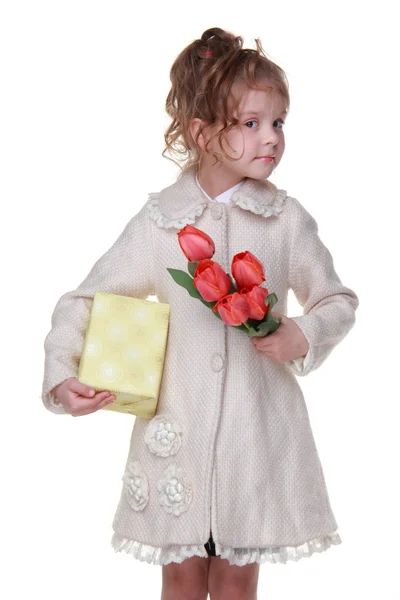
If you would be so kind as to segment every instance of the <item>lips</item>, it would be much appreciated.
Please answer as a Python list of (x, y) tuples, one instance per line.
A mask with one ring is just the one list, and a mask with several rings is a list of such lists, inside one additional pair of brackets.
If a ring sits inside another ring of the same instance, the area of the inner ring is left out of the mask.
[(267, 164), (272, 164), (274, 161), (275, 157), (273, 156), (265, 156), (263, 157), (257, 157), (256, 160), (258, 160)]
[(266, 156), (256, 157), (259, 159), (271, 158), (275, 158), (275, 155), (264, 155)]

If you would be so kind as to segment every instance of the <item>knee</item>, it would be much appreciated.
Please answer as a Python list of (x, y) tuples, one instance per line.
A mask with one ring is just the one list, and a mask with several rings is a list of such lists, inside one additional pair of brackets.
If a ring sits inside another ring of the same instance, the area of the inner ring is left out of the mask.
[(178, 574), (174, 574), (167, 579), (163, 579), (162, 592), (161, 600), (207, 600), (208, 596), (208, 591), (206, 581), (194, 578), (190, 580)]
[(209, 586), (210, 600), (256, 600), (258, 583), (259, 565), (254, 565), (242, 567), (233, 566), (227, 568), (224, 564), (224, 568), (219, 570), (215, 569), (212, 575), (209, 579)]
[(162, 580), (162, 595), (161, 600), (207, 600), (208, 593), (207, 576), (208, 574), (207, 561), (196, 556), (197, 560), (187, 559), (181, 563), (171, 563), (163, 567)]
[(208, 591), (207, 586), (205, 581), (198, 579), (187, 580), (187, 579), (178, 575), (174, 575), (166, 586), (171, 594), (165, 600), (207, 600)]
[(257, 600), (257, 585), (252, 584), (239, 580), (238, 582), (230, 581), (226, 583), (216, 586), (212, 589), (210, 589), (210, 600)]

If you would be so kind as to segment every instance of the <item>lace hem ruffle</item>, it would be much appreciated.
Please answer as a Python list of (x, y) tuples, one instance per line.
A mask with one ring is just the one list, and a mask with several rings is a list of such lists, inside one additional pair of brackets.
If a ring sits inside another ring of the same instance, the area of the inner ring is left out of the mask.
[[(228, 560), (231, 565), (243, 566), (250, 563), (285, 563), (290, 560), (297, 561), (304, 557), (309, 557), (316, 552), (323, 552), (333, 545), (338, 545), (342, 543), (340, 535), (336, 532), (310, 540), (298, 546), (273, 546), (265, 548), (234, 548), (223, 546), (215, 542), (215, 553)], [(172, 562), (182, 563), (186, 559), (192, 556), (209, 557), (204, 545), (173, 545), (166, 547), (156, 547), (122, 537), (114, 533), (111, 544), (116, 552), (124, 551), (139, 560), (156, 565), (165, 565)]]

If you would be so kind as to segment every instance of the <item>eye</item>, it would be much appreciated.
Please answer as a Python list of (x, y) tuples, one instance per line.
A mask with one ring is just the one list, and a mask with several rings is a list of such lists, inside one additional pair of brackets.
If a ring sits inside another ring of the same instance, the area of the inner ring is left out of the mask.
[[(258, 124), (257, 120), (250, 120), (245, 123), (245, 126), (250, 129), (254, 129), (257, 125)], [(278, 128), (282, 129), (282, 128), (285, 123), (286, 122), (279, 118), (275, 122), (274, 120), (274, 124), (276, 123), (280, 123), (280, 125)], [(252, 124), (255, 124), (253, 127)]]
[(245, 123), (246, 127), (251, 128), (255, 128), (253, 127), (247, 127), (250, 125), (248, 124), (255, 123), (257, 124), (257, 121), (255, 120), (251, 120)]

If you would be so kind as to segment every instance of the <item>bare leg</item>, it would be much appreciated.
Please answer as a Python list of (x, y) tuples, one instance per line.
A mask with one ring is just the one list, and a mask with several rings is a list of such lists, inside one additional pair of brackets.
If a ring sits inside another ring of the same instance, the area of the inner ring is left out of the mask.
[(242, 566), (230, 565), (229, 560), (211, 556), (208, 577), (208, 588), (210, 596), (210, 600), (257, 600), (257, 591), (259, 572), (259, 563), (252, 563)]
[(207, 600), (208, 594), (207, 583), (210, 557), (204, 557), (194, 556), (184, 560), (182, 563), (171, 563), (162, 566), (162, 589), (161, 600)]

